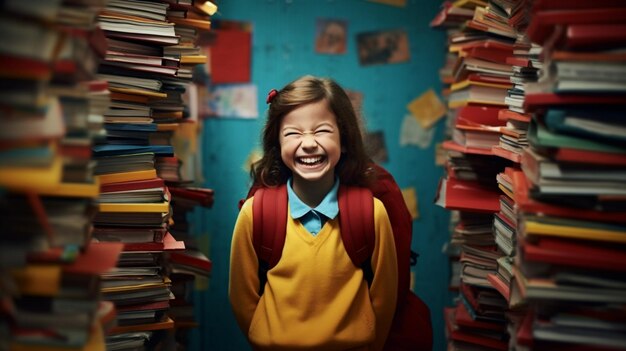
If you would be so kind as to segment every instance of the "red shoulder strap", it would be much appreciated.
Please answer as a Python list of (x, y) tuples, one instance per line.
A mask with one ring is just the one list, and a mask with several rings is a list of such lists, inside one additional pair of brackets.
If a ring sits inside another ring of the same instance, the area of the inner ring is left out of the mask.
[(254, 193), (253, 206), (253, 244), (256, 254), (260, 261), (268, 264), (268, 270), (275, 266), (280, 259), (285, 241), (286, 234), (287, 214), (288, 201), (286, 185), (283, 184), (277, 187), (267, 188), (260, 188)]
[(373, 252), (375, 241), (375, 235), (373, 201), (373, 196), (370, 190), (366, 188), (347, 186), (342, 185), (339, 189), (338, 198), (340, 228), (343, 242), (347, 252), (355, 266), (360, 267), (370, 258)]

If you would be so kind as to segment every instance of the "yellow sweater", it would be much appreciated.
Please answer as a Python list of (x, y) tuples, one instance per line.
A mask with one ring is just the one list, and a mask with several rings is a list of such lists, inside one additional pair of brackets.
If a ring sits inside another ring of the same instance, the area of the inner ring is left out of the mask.
[(382, 350), (391, 324), (396, 304), (397, 280), (397, 263), (392, 229), (384, 206), (378, 199), (374, 199), (374, 211), (376, 239), (371, 262), (374, 278), (369, 289), (360, 268), (355, 267), (346, 252), (341, 239), (338, 218), (328, 221), (316, 236), (311, 235), (300, 222), (289, 216), (285, 243), (281, 259), (275, 267), (269, 270), (263, 295), (259, 296), (258, 262), (252, 243), (252, 199), (248, 199), (242, 208), (236, 223), (232, 240), (230, 270), (229, 297), (238, 324), (256, 350), (296, 350), (300, 349), (319, 350)]

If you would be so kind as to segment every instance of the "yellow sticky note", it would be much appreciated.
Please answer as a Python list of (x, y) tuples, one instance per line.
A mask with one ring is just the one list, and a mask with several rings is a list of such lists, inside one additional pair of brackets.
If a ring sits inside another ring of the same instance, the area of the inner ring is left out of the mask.
[(407, 108), (418, 121), (424, 129), (430, 128), (441, 118), (445, 115), (446, 108), (433, 89), (430, 89), (412, 101), (407, 106)]
[(246, 172), (250, 172), (252, 165), (256, 162), (262, 158), (262, 151), (258, 149), (254, 149), (256, 150), (252, 150), (246, 159), (244, 164), (242, 168)]
[(402, 189), (402, 194), (405, 202), (413, 220), (417, 219), (419, 218), (418, 201), (416, 190), (412, 187)]

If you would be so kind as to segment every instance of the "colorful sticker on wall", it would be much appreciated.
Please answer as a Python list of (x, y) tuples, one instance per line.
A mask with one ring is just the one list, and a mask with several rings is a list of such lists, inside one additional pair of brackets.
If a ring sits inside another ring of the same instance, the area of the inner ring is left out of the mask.
[(415, 99), (408, 104), (407, 108), (418, 121), (424, 129), (431, 128), (438, 120), (444, 116), (446, 112), (446, 108), (432, 88), (431, 88)]
[(367, 1), (379, 3), (392, 6), (401, 7), (405, 7), (406, 5), (406, 0), (369, 0)]
[(360, 65), (366, 65), (387, 64), (405, 62), (410, 59), (410, 54), (407, 33), (403, 30), (386, 30), (388, 31), (365, 32), (357, 35), (358, 54)]
[(401, 189), (404, 200), (413, 220), (417, 219), (421, 216), (419, 214), (417, 193), (414, 187), (409, 187)]
[(388, 154), (385, 141), (384, 133), (381, 131), (377, 131), (373, 132), (367, 132), (364, 139), (365, 149), (368, 156), (375, 162), (379, 164), (388, 161)]
[(434, 133), (434, 128), (424, 129), (418, 122), (411, 114), (407, 114), (404, 118), (401, 129), (400, 136), (400, 146), (414, 145), (419, 147), (423, 149), (427, 148), (431, 143), (433, 139)]
[(322, 54), (346, 54), (347, 21), (335, 19), (317, 19), (316, 28), (315, 51)]
[(243, 118), (245, 119), (258, 118), (257, 99), (257, 87), (253, 84), (239, 84), (237, 85), (216, 85), (209, 91), (205, 91), (201, 105), (202, 109), (201, 114), (208, 117), (233, 118)]

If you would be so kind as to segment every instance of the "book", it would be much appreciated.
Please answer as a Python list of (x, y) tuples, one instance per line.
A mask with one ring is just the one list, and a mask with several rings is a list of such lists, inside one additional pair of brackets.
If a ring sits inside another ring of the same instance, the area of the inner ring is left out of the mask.
[(622, 224), (612, 224), (601, 222), (594, 222), (575, 219), (571, 219), (525, 215), (522, 217), (521, 226), (522, 229), (521, 234), (525, 236), (544, 236), (568, 238), (595, 241), (618, 243), (626, 243), (626, 227)]
[(182, 252), (174, 252), (170, 253), (170, 261), (174, 269), (190, 270), (191, 271), (204, 276), (209, 276), (211, 272), (212, 268), (212, 261), (205, 256), (202, 252), (196, 250), (188, 249)]
[(161, 213), (168, 212), (170, 205), (168, 201), (165, 201), (157, 203), (99, 203), (98, 208), (101, 213), (112, 212), (120, 213), (129, 212), (156, 212)]
[(500, 208), (499, 197), (499, 193), (497, 190), (488, 188), (476, 182), (458, 180), (453, 178), (443, 179), (439, 183), (437, 196), (435, 200), (436, 204), (447, 209), (451, 209), (481, 212), (498, 212)]
[(167, 228), (164, 226), (159, 227), (149, 227), (145, 228), (137, 227), (96, 227), (93, 231), (93, 238), (101, 242), (120, 242), (125, 244), (128, 243), (142, 243), (149, 242), (162, 243), (164, 237), (167, 232)]
[(521, 251), (524, 261), (533, 262), (538, 262), (546, 264), (568, 267), (576, 267), (584, 269), (594, 269), (610, 271), (623, 271), (626, 266), (626, 254), (618, 247), (613, 247), (596, 243), (577, 241), (553, 237), (544, 237), (531, 241), (526, 240), (522, 240)]
[(514, 191), (514, 200), (520, 211), (528, 213), (542, 213), (546, 215), (568, 218), (576, 218), (595, 221), (603, 221), (615, 223), (622, 223), (626, 217), (625, 211), (603, 211), (596, 209), (590, 209), (561, 206), (542, 202), (535, 200), (529, 196), (529, 191), (530, 185), (528, 180), (522, 171), (513, 171), (512, 176)]
[(112, 173), (95, 176), (99, 181), (102, 186), (113, 183), (117, 183), (135, 181), (154, 179), (158, 177), (155, 169), (151, 169), (149, 170), (145, 170), (129, 172)]
[(588, 181), (607, 181), (620, 182), (626, 179), (626, 171), (623, 167), (605, 166), (581, 163), (570, 163), (556, 162), (545, 156), (539, 154), (532, 148), (526, 148), (522, 154), (521, 167), (523, 172), (532, 183), (536, 185), (540, 185), (542, 180), (549, 179)]

